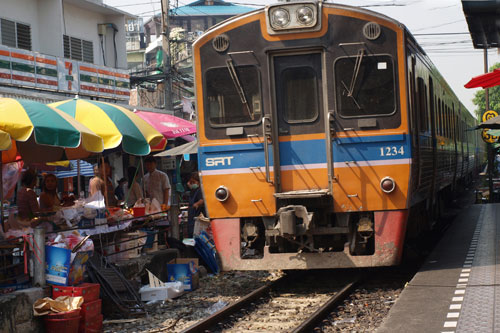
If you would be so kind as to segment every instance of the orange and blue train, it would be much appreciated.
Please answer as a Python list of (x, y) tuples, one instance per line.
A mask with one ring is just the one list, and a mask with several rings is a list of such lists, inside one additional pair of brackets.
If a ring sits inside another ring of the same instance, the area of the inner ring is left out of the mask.
[(472, 177), (483, 161), (484, 148), (474, 130), (477, 121), (461, 103), (409, 31), (400, 23), (382, 14), (351, 6), (308, 1), (279, 3), (226, 20), (211, 28), (193, 44), (193, 56), (198, 124), (198, 161), (206, 207), (210, 219), (216, 247), (224, 270), (310, 269), (325, 268), (388, 266), (400, 263), (406, 235), (431, 229), (446, 200)]

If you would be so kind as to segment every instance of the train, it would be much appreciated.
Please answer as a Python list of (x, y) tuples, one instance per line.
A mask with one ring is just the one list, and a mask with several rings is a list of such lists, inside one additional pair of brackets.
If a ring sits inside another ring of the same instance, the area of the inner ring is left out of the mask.
[(198, 130), (198, 164), (206, 208), (210, 218), (214, 241), (223, 270), (315, 269), (390, 266), (400, 264), (406, 237), (432, 229), (447, 200), (468, 183), (484, 162), (485, 147), (474, 128), (478, 122), (462, 104), (407, 28), (390, 17), (363, 8), (323, 2), (302, 1), (277, 3), (224, 21), (209, 29), (193, 43), (193, 60)]

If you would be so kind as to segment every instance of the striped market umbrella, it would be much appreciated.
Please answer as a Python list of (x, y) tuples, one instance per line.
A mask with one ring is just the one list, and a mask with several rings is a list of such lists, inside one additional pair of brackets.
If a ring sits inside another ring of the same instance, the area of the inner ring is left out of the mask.
[(61, 111), (36, 101), (8, 98), (0, 98), (0, 149), (2, 156), (15, 156), (19, 153), (26, 162), (46, 162), (67, 159), (87, 158), (91, 153), (98, 153), (103, 151), (104, 147), (102, 138), (74, 119)]
[(73, 117), (77, 120), (102, 137), (104, 141), (104, 149), (110, 149), (115, 148), (121, 145), (124, 152), (134, 155), (142, 156), (147, 155), (151, 152), (151, 146), (155, 146), (161, 142), (164, 136), (144, 120), (132, 112), (118, 105), (104, 102), (76, 98), (69, 100), (49, 104)]

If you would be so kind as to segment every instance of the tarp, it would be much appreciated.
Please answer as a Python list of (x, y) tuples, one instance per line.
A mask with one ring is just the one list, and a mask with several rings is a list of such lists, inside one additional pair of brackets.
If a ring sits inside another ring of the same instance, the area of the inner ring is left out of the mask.
[(173, 148), (162, 152), (154, 155), (158, 157), (172, 156), (188, 154), (193, 154), (197, 153), (197, 144), (198, 144), (197, 140), (190, 142)]

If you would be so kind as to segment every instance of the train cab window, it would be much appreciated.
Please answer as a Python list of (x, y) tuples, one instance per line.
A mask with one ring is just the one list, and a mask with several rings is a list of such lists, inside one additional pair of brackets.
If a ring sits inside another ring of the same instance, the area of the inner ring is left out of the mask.
[[(231, 68), (227, 67), (209, 69), (205, 75), (205, 87), (206, 91), (205, 106), (210, 124), (215, 127), (239, 124), (254, 124), (259, 122), (261, 117), (261, 99), (260, 80), (258, 70), (253, 66), (239, 66)], [(234, 69), (233, 73), (230, 72)]]
[(335, 81), (337, 100), (337, 105), (339, 113), (342, 117), (355, 117), (376, 116), (391, 115), (395, 113), (396, 107), (395, 84), (393, 62), (391, 57), (387, 55), (365, 55), (362, 51), (356, 56), (344, 57), (337, 59), (334, 66), (335, 74)]
[(285, 120), (289, 123), (307, 121), (314, 121), (318, 116), (318, 111), (319, 97), (317, 84), (318, 80), (315, 69), (309, 67), (294, 67), (285, 69), (281, 73), (280, 81), (282, 90), (280, 105), (284, 107), (279, 109), (285, 110), (283, 115)]

